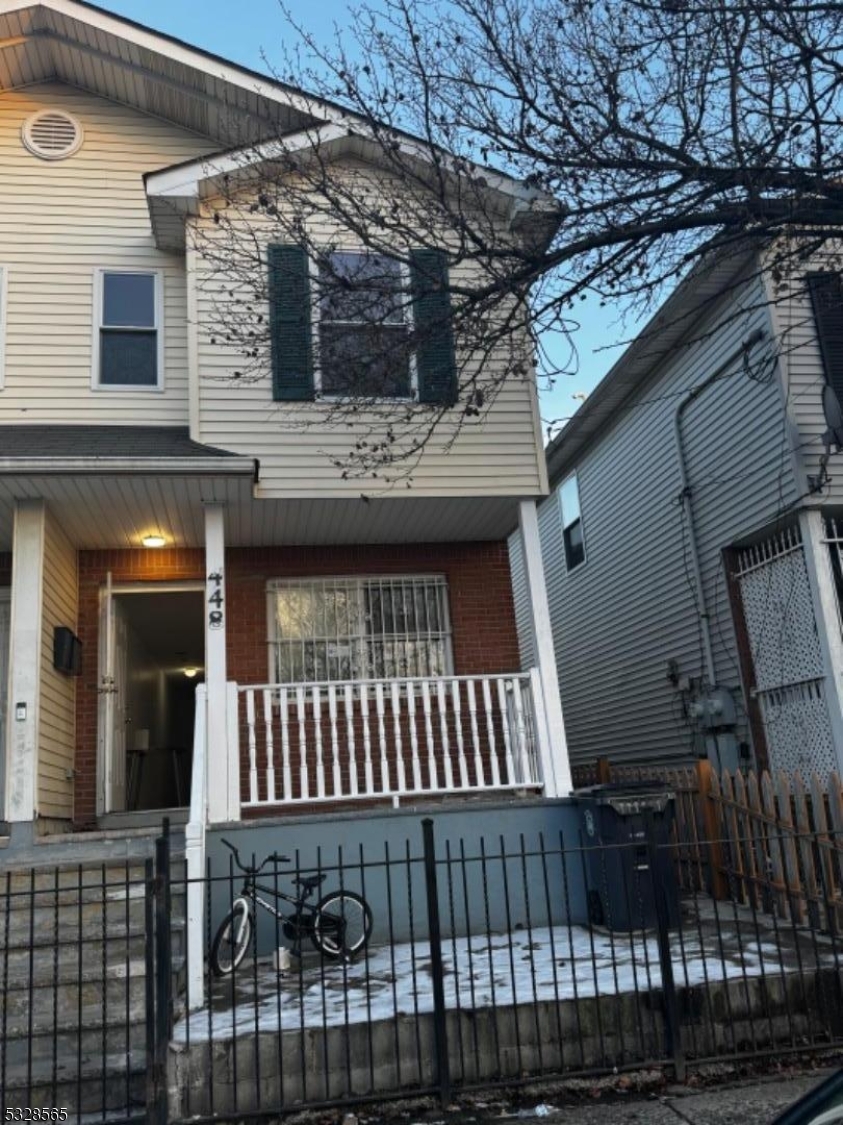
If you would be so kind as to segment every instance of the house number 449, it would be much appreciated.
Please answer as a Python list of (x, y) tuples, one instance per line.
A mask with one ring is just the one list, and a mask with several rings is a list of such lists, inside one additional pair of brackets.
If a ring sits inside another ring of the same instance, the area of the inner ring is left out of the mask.
[(208, 575), (207, 584), (211, 592), (208, 598), (208, 619), (209, 627), (213, 629), (221, 628), (224, 622), (223, 607), (224, 600), (222, 592), (222, 585), (223, 577), (221, 572), (216, 572)]

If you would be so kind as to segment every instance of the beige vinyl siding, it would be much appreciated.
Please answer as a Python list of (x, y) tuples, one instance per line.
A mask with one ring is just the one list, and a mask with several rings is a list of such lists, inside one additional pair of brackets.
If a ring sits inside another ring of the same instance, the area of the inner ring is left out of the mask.
[(71, 819), (73, 811), (72, 796), (73, 792), (72, 771), (74, 764), (76, 679), (55, 670), (53, 666), (53, 639), (55, 626), (67, 626), (76, 632), (78, 615), (78, 585), (77, 554), (52, 512), (48, 508), (45, 519), (44, 552), (44, 575), (41, 656), (37, 805), (39, 816), (57, 819)]
[[(691, 758), (691, 731), (682, 716), (679, 698), (667, 680), (668, 660), (676, 659), (680, 675), (701, 676), (702, 657), (684, 522), (679, 502), (680, 480), (674, 435), (674, 415), (684, 393), (710, 375), (756, 326), (770, 332), (769, 313), (760, 299), (760, 281), (752, 280), (743, 295), (748, 314), (729, 321), (739, 294), (725, 299), (707, 324), (699, 325), (699, 343), (677, 350), (675, 359), (664, 362), (571, 468), (577, 470), (587, 558), (585, 564), (569, 574), (565, 570), (557, 487), (539, 509), (539, 523), (566, 730), (573, 763), (589, 763), (604, 755), (618, 762), (680, 762)], [(707, 390), (684, 412), (683, 433), (718, 684), (734, 689), (739, 700), (740, 738), (749, 741), (721, 549), (766, 524), (797, 497), (780, 385), (775, 377), (763, 384), (746, 379), (738, 360), (731, 374)], [(519, 545), (510, 543), (516, 591), (522, 583)], [(530, 656), (530, 640), (524, 634), (527, 613), (521, 608), (522, 660)]]
[[(162, 253), (155, 248), (146, 203), (142, 174), (208, 152), (211, 142), (121, 105), (60, 84), (46, 84), (0, 94), (0, 263), (7, 271), (7, 319), (5, 349), (5, 385), (0, 394), (0, 423), (112, 423), (187, 424), (187, 351), (185, 270), (182, 256)], [(101, 266), (163, 270), (165, 321), (165, 391), (93, 390), (91, 384), (94, 269)], [(53, 162), (39, 159), (24, 149), (20, 128), (31, 114), (47, 107), (73, 113), (84, 130), (84, 144), (72, 158)]]
[[(348, 415), (331, 417), (325, 404), (274, 402), (268, 358), (265, 370), (238, 382), (232, 377), (245, 363), (235, 349), (221, 342), (215, 303), (228, 284), (209, 269), (208, 260), (226, 234), (218, 232), (209, 217), (197, 223), (196, 252), (188, 256), (196, 262), (198, 335), (197, 350), (199, 376), (198, 435), (200, 441), (260, 459), (259, 496), (293, 498), (311, 495), (356, 497), (363, 491), (376, 495), (389, 490), (383, 479), (343, 477), (343, 466), (359, 435), (373, 442), (385, 437), (387, 427), (374, 412), (358, 418), (350, 428), (347, 424)], [(419, 460), (412, 459), (412, 496), (535, 496), (547, 491), (535, 381), (533, 375), (508, 380), (483, 419), (468, 419), (454, 441), (454, 427), (446, 422), (436, 429)], [(263, 244), (279, 238), (277, 227), (251, 215), (248, 228)], [(395, 425), (400, 443), (428, 426), (430, 413), (421, 409), (412, 430)], [(324, 237), (326, 245), (338, 235), (325, 224), (311, 231), (314, 237)], [(406, 479), (399, 476), (393, 492), (406, 494)], [(354, 245), (343, 239), (340, 245), (349, 250)], [(248, 289), (241, 286), (234, 291), (246, 296)]]

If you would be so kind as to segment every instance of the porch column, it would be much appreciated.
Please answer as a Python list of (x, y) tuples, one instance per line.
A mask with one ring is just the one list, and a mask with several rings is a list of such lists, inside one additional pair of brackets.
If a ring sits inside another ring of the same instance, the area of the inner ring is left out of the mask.
[[(207, 735), (208, 820), (211, 824), (239, 819), (239, 762), (230, 760), (228, 731), (227, 698), (226, 619), (224, 506), (220, 503), (206, 503), (205, 508), (205, 561), (206, 569), (205, 622), (205, 677), (207, 693)], [(236, 745), (230, 750), (236, 754)]]
[(799, 520), (806, 566), (810, 585), (826, 688), (826, 698), (834, 745), (838, 772), (843, 772), (843, 634), (830, 553), (824, 534), (822, 511), (814, 509), (800, 513)]
[(9, 661), (9, 695), (8, 702), (5, 818), (8, 823), (33, 822), (36, 811), (39, 727), (39, 705), (41, 663), (45, 519), (45, 506), (43, 500), (21, 500), (16, 502), (14, 520)]
[(545, 796), (566, 796), (573, 788), (551, 627), (535, 500), (525, 500), (519, 504), (519, 522), (531, 625), (544, 700), (548, 744), (550, 749), (550, 775), (545, 777)]

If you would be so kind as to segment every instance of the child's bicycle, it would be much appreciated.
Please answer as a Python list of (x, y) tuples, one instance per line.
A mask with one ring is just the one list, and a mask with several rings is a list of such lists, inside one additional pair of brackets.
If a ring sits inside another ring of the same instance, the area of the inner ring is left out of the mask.
[[(371, 935), (373, 924), (372, 910), (361, 896), (349, 890), (332, 891), (314, 904), (308, 901), (327, 877), (319, 874), (295, 877), (293, 881), (299, 889), (295, 897), (273, 887), (258, 883), (257, 878), (269, 864), (290, 863), (289, 857), (273, 854), (256, 867), (245, 866), (240, 859), (238, 849), (226, 840), (222, 840), (232, 853), (237, 866), (245, 875), (242, 888), (231, 909), (218, 928), (211, 947), (210, 962), (213, 972), (218, 976), (230, 974), (238, 967), (246, 955), (252, 936), (253, 920), (260, 906), (283, 923), (283, 934), (293, 942), (293, 952), (300, 956), (302, 940), (308, 937), (318, 952), (331, 959), (349, 959), (364, 949)], [(259, 892), (292, 904), (293, 910), (287, 914), (261, 897)]]

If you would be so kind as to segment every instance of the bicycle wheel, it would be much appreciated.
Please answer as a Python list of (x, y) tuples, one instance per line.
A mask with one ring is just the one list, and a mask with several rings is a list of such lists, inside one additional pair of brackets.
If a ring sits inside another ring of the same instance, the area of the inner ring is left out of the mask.
[(244, 959), (250, 943), (252, 930), (252, 923), (248, 905), (245, 900), (239, 899), (220, 925), (212, 943), (210, 961), (212, 970), (216, 976), (226, 976), (235, 970)]
[(364, 949), (371, 935), (373, 924), (373, 915), (368, 905), (360, 895), (350, 891), (335, 891), (325, 896), (316, 906), (312, 922), (311, 939), (317, 950), (325, 956), (334, 959), (359, 953)]

